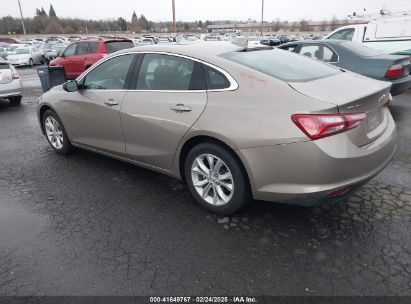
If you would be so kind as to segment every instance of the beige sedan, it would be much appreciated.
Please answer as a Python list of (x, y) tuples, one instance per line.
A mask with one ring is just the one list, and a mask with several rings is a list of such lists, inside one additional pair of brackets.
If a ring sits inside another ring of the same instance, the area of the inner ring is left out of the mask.
[(254, 199), (303, 205), (326, 204), (341, 200), (379, 172), (389, 163), (395, 151), (395, 125), (387, 106), (390, 100), (390, 84), (374, 80), (285, 51), (261, 46), (249, 48), (224, 42), (204, 42), (188, 45), (172, 45), (150, 46), (120, 51), (101, 60), (75, 80), (54, 88), (43, 95), (38, 104), (38, 114), (42, 130), (53, 149), (60, 154), (69, 153), (73, 147), (83, 148), (185, 180), (192, 195), (203, 207), (220, 214), (234, 213)]

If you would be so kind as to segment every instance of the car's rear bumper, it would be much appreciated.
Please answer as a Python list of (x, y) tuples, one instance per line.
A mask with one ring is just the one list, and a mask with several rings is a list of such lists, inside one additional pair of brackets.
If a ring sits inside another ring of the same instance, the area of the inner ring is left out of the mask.
[(389, 122), (385, 131), (378, 139), (364, 147), (356, 147), (344, 133), (315, 141), (311, 141), (248, 149), (243, 149), (238, 152), (243, 160), (250, 178), (254, 199), (309, 206), (325, 202), (331, 202), (342, 197), (332, 197), (333, 192), (344, 189), (348, 193), (353, 191), (376, 175), (385, 168), (392, 158), (396, 150), (396, 133), (395, 124), (390, 114)]
[(12, 96), (16, 96), (21, 95), (22, 89), (21, 79), (17, 79), (5, 84), (0, 84), (0, 98), (3, 98)]
[(393, 81), (392, 84), (391, 91), (390, 91), (392, 96), (395, 96), (400, 94), (404, 92), (410, 88), (411, 86), (411, 76), (409, 76), (402, 79)]

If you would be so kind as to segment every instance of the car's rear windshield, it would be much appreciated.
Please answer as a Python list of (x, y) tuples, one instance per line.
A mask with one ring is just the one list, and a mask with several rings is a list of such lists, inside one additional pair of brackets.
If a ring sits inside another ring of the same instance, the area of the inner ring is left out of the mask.
[(123, 49), (132, 48), (134, 47), (134, 44), (130, 41), (109, 41), (105, 43), (106, 48), (108, 53), (112, 53)]
[(327, 77), (339, 73), (338, 69), (318, 61), (313, 60), (297, 54), (278, 49), (258, 50), (234, 52), (226, 53), (220, 56), (263, 73), (287, 82), (302, 82)]

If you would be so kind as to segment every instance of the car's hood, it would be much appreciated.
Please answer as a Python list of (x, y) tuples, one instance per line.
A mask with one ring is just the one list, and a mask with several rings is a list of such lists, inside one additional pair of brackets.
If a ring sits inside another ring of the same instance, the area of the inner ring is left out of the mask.
[(297, 91), (307, 96), (336, 105), (343, 111), (345, 112), (344, 108), (353, 103), (356, 103), (357, 110), (367, 111), (369, 107), (368, 102), (358, 102), (360, 101), (364, 101), (370, 96), (379, 95), (384, 96), (383, 100), (384, 104), (389, 98), (389, 90), (391, 86), (390, 82), (379, 81), (361, 75), (346, 71), (332, 76), (305, 82), (293, 82), (288, 84)]

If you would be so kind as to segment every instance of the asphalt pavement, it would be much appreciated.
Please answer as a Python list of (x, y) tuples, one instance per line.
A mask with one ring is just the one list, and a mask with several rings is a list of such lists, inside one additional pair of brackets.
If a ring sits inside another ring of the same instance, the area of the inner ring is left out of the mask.
[(398, 126), (398, 150), (390, 166), (345, 203), (311, 208), (296, 207), (266, 202), (254, 202), (240, 213), (229, 217), (217, 217), (198, 206), (180, 181), (106, 157), (80, 150), (69, 156), (62, 156), (53, 152), (40, 130), (36, 115), (36, 101), (42, 90), (34, 69), (18, 69), (23, 80), (24, 88), (22, 105), (14, 108), (5, 101), (0, 101), (0, 295), (269, 295), (411, 295), (411, 91), (395, 98), (391, 110)]

